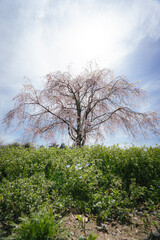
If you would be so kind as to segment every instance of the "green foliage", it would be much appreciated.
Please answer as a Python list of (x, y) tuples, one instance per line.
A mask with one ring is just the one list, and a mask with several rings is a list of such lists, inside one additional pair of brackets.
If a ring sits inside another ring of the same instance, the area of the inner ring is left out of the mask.
[(18, 219), (24, 214), (29, 216), (40, 208), (45, 203), (50, 202), (57, 212), (63, 215), (67, 212), (74, 209), (75, 212), (85, 214), (95, 214), (98, 222), (105, 221), (109, 218), (113, 218), (123, 223), (129, 219), (129, 214), (134, 208), (138, 208), (143, 204), (150, 210), (158, 206), (160, 199), (160, 147), (133, 147), (121, 149), (119, 146), (105, 147), (98, 145), (96, 146), (70, 149), (66, 147), (66, 149), (54, 148), (39, 148), (41, 149), (18, 147), (0, 148), (0, 178), (2, 182), (0, 189), (0, 219), (3, 224), (9, 224), (10, 220), (18, 223)]
[(89, 235), (88, 240), (93, 240), (97, 239), (97, 237), (99, 236), (95, 235), (94, 231), (93, 233)]
[[(97, 239), (98, 236), (96, 235), (95, 234), (94, 232), (92, 233), (88, 236), (88, 240), (93, 240)], [(87, 238), (83, 236), (80, 236), (78, 240), (87, 240)]]
[(11, 221), (15, 221), (17, 222), (19, 217), (23, 214), (29, 214), (34, 211), (38, 209), (38, 207), (48, 200), (48, 197), (49, 191), (51, 187), (51, 182), (47, 181), (46, 180), (43, 174), (36, 174), (29, 178), (17, 179), (11, 182), (5, 179), (2, 181), (2, 185), (0, 189), (0, 195), (1, 199), (0, 208), (0, 219), (2, 222)]
[(93, 232), (89, 234), (88, 239), (86, 237), (82, 236), (79, 237), (78, 240), (93, 240), (97, 239), (98, 235), (97, 235)]
[(22, 178), (29, 177), (36, 173), (43, 173), (47, 163), (47, 159), (50, 158), (50, 151), (45, 151), (45, 149), (40, 149), (38, 150), (30, 148), (14, 147), (10, 148), (4, 147), (6, 148), (0, 148), (0, 181), (4, 178), (10, 180), (8, 181), (12, 181), (18, 178)]
[(61, 228), (62, 222), (59, 220), (55, 220), (54, 216), (53, 215), (53, 210), (45, 207), (41, 211), (34, 213), (32, 213), (30, 217), (26, 217), (20, 218), (20, 224), (18, 225), (14, 225), (13, 233), (11, 237), (16, 240), (55, 240), (62, 239), (62, 232), (65, 231)]

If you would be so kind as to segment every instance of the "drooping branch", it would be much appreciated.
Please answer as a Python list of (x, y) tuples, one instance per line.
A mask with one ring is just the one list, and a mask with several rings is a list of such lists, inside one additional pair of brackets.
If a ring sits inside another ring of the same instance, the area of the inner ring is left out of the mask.
[(80, 147), (84, 145), (90, 134), (94, 134), (98, 136), (106, 134), (115, 129), (122, 129), (134, 137), (139, 133), (146, 135), (148, 131), (152, 131), (155, 134), (159, 134), (159, 118), (155, 112), (146, 113), (138, 112), (137, 108), (145, 99), (146, 94), (143, 90), (135, 87), (135, 84), (131, 83), (123, 76), (116, 77), (109, 69), (97, 69), (89, 71), (87, 70), (78, 76), (73, 78), (71, 74), (66, 72), (64, 73), (58, 72), (47, 74), (43, 90), (36, 90), (31, 83), (25, 84), (20, 93), (14, 98), (15, 104), (14, 108), (6, 114), (3, 120), (3, 123), (8, 129), (13, 122), (18, 128), (23, 127), (25, 134), (35, 138), (39, 136), (50, 139), (60, 133), (66, 135), (67, 133), (75, 144)]

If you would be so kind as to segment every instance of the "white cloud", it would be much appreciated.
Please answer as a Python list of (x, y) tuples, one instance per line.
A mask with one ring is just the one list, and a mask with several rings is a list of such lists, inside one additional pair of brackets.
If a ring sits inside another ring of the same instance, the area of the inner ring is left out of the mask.
[(22, 33), (19, 37), (16, 48), (16, 53), (12, 61), (11, 67), (10, 71), (23, 75), (27, 75), (38, 76), (43, 75), (48, 72), (60, 69), (64, 70), (66, 66), (72, 63), (78, 67), (84, 66), (86, 62), (92, 59), (96, 59), (101, 65), (113, 68), (120, 64), (124, 57), (131, 53), (145, 37), (150, 37), (153, 41), (160, 37), (160, 4), (156, 0), (140, 1), (136, 0), (127, 2), (122, 0), (120, 5), (116, 0), (114, 4), (107, 0), (105, 4), (103, 3), (103, 10), (101, 4), (103, 1), (81, 1), (86, 4), (83, 4), (78, 1), (60, 1), (59, 3), (45, 0), (40, 1), (27, 1), (21, 10), (19, 19), (22, 23), (23, 28)]
[[(75, 67), (80, 68), (85, 65), (87, 61), (94, 59), (102, 66), (106, 66), (115, 69), (120, 66), (126, 56), (133, 52), (144, 38), (149, 38), (155, 42), (160, 36), (160, 2), (155, 0), (104, 1), (100, 1), (96, 0), (92, 1), (88, 0), (77, 1), (65, 0), (56, 1), (46, 0), (32, 0), (24, 1), (16, 0), (15, 9), (12, 7), (16, 17), (14, 20), (8, 18), (6, 23), (6, 18), (1, 20), (3, 31), (8, 28), (8, 21), (13, 22), (9, 27), (9, 36), (1, 35), (1, 42), (7, 42), (7, 45), (4, 44), (2, 51), (3, 59), (6, 59), (2, 66), (4, 76), (0, 78), (1, 84), (11, 84), (13, 88), (13, 81), (16, 88), (24, 81), (22, 76), (27, 75), (33, 79), (39, 85), (39, 77), (51, 71), (59, 70), (63, 70), (70, 64), (74, 64)], [(8, 41), (14, 37), (14, 41)], [(10, 17), (10, 12), (6, 13)]]
[[(5, 52), (5, 56), (10, 54), (10, 59), (8, 63), (8, 67), (13, 76), (19, 76), (28, 75), (33, 77), (42, 75), (50, 71), (61, 69), (63, 70), (68, 64), (72, 63), (79, 67), (84, 66), (86, 62), (92, 59), (96, 59), (101, 65), (116, 68), (129, 53), (135, 50), (142, 39), (149, 36), (153, 41), (160, 37), (160, 3), (154, 0), (114, 1), (62, 1), (37, 0), (19, 1), (16, 2), (19, 7), (12, 10), (17, 11), (16, 18), (10, 29), (10, 38), (14, 37), (15, 41), (7, 44), (10, 50)], [(8, 28), (4, 21), (4, 29)]]

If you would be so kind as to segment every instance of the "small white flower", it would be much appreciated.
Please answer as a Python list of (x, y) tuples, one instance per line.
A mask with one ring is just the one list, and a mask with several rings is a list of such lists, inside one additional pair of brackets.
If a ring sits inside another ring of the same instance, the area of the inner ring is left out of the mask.
[(72, 165), (67, 165), (64, 167), (68, 168)]

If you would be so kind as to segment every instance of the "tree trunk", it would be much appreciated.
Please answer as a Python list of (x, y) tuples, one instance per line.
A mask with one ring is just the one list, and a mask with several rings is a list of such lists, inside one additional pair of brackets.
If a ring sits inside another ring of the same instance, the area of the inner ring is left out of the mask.
[(82, 138), (81, 134), (78, 134), (75, 144), (76, 146), (81, 148), (82, 146)]

